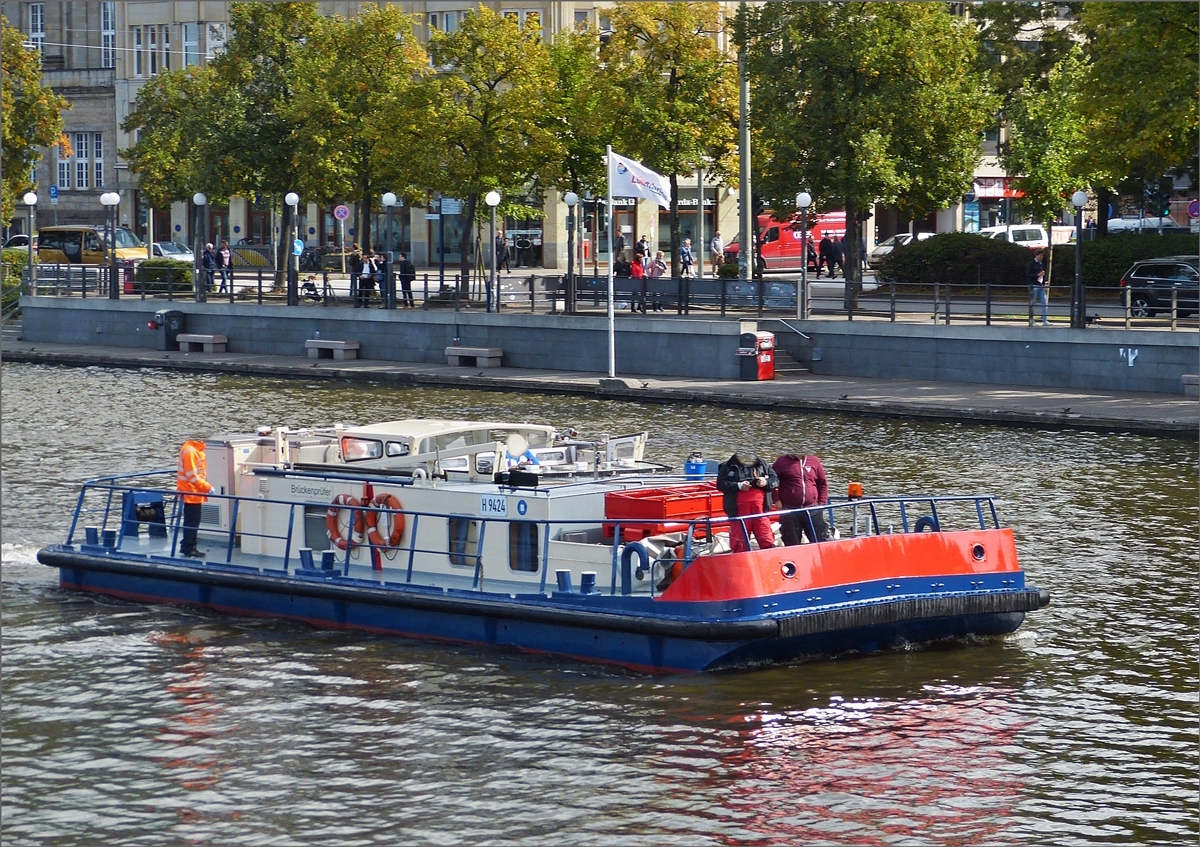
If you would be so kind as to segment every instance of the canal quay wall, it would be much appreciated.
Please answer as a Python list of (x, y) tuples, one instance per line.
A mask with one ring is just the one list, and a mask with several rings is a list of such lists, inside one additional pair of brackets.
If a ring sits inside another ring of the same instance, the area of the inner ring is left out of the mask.
[[(1182, 376), (1200, 371), (1198, 334), (1188, 331), (932, 325), (857, 320), (746, 320), (674, 316), (621, 316), (616, 321), (616, 372), (627, 376), (738, 380), (740, 333), (757, 328), (775, 333), (778, 346), (818, 376), (916, 380), (1061, 389), (1184, 394)], [(506, 367), (550, 371), (606, 373), (608, 369), (607, 319), (601, 316), (436, 310), (326, 309), (245, 304), (32, 297), (22, 297), (22, 337), (25, 342), (159, 349), (159, 332), (147, 326), (158, 308), (170, 307), (184, 313), (185, 332), (226, 335), (229, 353), (304, 357), (307, 339), (350, 340), (360, 343), (359, 358), (386, 362), (445, 364), (445, 347), (501, 347)]]

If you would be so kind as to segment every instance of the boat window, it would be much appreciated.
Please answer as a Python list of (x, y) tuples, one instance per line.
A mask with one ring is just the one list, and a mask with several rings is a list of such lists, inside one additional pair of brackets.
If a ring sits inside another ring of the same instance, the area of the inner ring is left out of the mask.
[(449, 559), (451, 564), (460, 566), (475, 567), (478, 555), (478, 521), (464, 517), (449, 517), (448, 522), (448, 543)]
[(408, 455), (410, 451), (410, 444), (406, 442), (388, 441), (386, 445), (386, 455), (389, 457), (399, 457)]
[(378, 440), (347, 436), (343, 436), (341, 440), (342, 455), (346, 462), (380, 458), (383, 454), (383, 444)]
[(511, 570), (536, 573), (539, 567), (538, 550), (538, 525), (532, 522), (522, 521), (514, 521), (509, 524), (509, 566)]
[(304, 511), (304, 546), (308, 547), (315, 551), (322, 551), (332, 548), (328, 533), (326, 520), (327, 516), (327, 507), (323, 505), (307, 505)]

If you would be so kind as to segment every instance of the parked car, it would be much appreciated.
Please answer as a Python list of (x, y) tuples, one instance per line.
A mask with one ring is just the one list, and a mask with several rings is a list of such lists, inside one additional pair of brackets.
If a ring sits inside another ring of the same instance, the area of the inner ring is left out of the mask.
[[(27, 249), (29, 244), (29, 237), (25, 234), (17, 234), (12, 236), (4, 242), (3, 249)], [(36, 233), (33, 238), (33, 248), (37, 251), (38, 241), (38, 237)]]
[[(107, 259), (108, 234), (104, 225), (65, 225), (42, 227), (38, 234), (38, 257), (42, 264), (64, 263), (77, 264), (103, 264)], [(128, 262), (139, 262), (146, 258), (145, 245), (133, 232), (124, 227), (117, 227), (115, 239), (117, 259)]]
[(1107, 229), (1110, 234), (1136, 232), (1158, 233), (1160, 225), (1163, 231), (1183, 231), (1187, 228), (1181, 226), (1169, 217), (1146, 217), (1142, 218), (1130, 217), (1112, 218), (1107, 221)]
[(1130, 292), (1131, 313), (1136, 318), (1152, 317), (1160, 311), (1170, 312), (1172, 296), (1174, 291), (1179, 317), (1195, 313), (1200, 309), (1200, 256), (1175, 256), (1171, 257), (1143, 260), (1135, 263), (1123, 276), (1119, 284), (1122, 289), (1128, 288)]
[(194, 251), (183, 245), (173, 242), (155, 242), (153, 245), (153, 255), (158, 258), (165, 258), (194, 264)]
[(1004, 240), (1032, 249), (1045, 248), (1049, 246), (1049, 237), (1044, 227), (1039, 224), (1021, 224), (1019, 225), (1005, 225), (989, 227), (979, 230), (979, 234), (989, 238)]
[[(892, 252), (895, 248), (909, 244), (915, 239), (912, 233), (899, 233), (878, 244), (869, 253), (867, 259), (867, 266), (873, 269), (877, 267), (881, 259)], [(930, 238), (937, 233), (927, 232), (918, 232), (915, 237), (918, 241)]]

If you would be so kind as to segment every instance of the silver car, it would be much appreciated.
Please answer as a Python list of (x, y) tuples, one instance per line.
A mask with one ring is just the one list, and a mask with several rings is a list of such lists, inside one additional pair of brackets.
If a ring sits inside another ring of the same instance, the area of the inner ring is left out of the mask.
[[(914, 237), (912, 233), (899, 233), (878, 244), (867, 256), (867, 266), (875, 270), (883, 257), (889, 254), (898, 247), (906, 245), (912, 242)], [(916, 234), (916, 240), (925, 240), (936, 234), (929, 232), (920, 232)]]
[(155, 242), (153, 245), (153, 255), (157, 258), (165, 258), (194, 264), (194, 254), (192, 250), (183, 245), (173, 242)]

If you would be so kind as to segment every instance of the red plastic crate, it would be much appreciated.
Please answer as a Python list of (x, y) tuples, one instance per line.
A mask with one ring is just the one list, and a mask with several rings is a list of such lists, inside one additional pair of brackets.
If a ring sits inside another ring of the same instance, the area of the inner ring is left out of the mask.
[(696, 483), (685, 485), (605, 493), (605, 516), (610, 520), (604, 524), (604, 537), (612, 537), (614, 530), (614, 520), (643, 520), (656, 522), (622, 526), (622, 535), (625, 541), (636, 540), (652, 535), (683, 530), (686, 525), (680, 521), (712, 516), (723, 517), (722, 496), (713, 483)]

